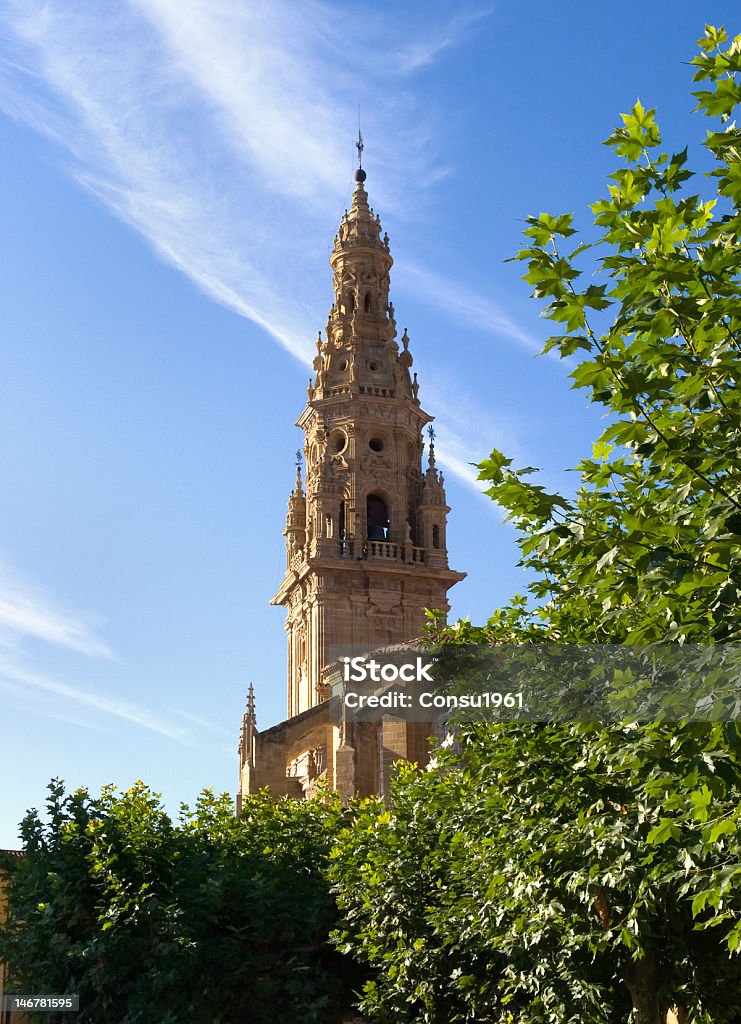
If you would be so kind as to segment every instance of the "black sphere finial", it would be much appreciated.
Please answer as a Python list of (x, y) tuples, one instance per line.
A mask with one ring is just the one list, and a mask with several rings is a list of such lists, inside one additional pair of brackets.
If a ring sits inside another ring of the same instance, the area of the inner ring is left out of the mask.
[(365, 171), (361, 168), (358, 168), (354, 174), (355, 180), (360, 183), (364, 182), (367, 176)]

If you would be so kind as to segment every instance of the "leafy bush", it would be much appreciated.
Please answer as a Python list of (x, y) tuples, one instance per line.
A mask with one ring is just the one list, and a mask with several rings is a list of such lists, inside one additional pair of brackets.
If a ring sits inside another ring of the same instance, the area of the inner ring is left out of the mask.
[(272, 801), (266, 793), (249, 799), (240, 817), (235, 817), (231, 800), (205, 791), (192, 811), (184, 807), (179, 822), (172, 822), (155, 796), (141, 782), (122, 794), (109, 787), (96, 799), (83, 790), (67, 795), (61, 782), (51, 784), (47, 821), (32, 811), (21, 825), (26, 856), (12, 865), (9, 922), (0, 932), (0, 960), (10, 964), (15, 991), (80, 994), (80, 1021), (135, 1024), (190, 1022), (217, 1024), (230, 1022), (336, 1021), (351, 996), (352, 965), (331, 948), (326, 938), (338, 914), (322, 870), (340, 822), (341, 810), (334, 794), (312, 802)]

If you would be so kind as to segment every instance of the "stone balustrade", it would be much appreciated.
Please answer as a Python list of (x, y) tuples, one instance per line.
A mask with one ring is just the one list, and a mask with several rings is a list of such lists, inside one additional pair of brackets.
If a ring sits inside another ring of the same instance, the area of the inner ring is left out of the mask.
[(406, 544), (399, 544), (388, 541), (362, 541), (353, 537), (339, 542), (339, 554), (341, 558), (353, 560), (367, 560), (391, 562), (399, 562), (407, 564), (425, 565), (427, 561), (426, 549)]

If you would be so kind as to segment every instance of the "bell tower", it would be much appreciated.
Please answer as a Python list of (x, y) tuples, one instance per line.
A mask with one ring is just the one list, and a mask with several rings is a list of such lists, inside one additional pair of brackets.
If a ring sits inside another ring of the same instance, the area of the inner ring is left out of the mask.
[[(389, 274), (392, 264), (388, 236), (382, 233), (380, 219), (368, 205), (364, 170), (359, 166), (350, 210), (342, 217), (330, 259), (335, 293), (324, 335), (319, 334), (306, 405), (297, 422), (304, 434), (305, 480), (298, 465), (296, 485), (290, 496), (285, 531), (287, 558), (286, 574), (272, 603), (285, 607), (288, 644), (288, 716), (299, 715), (328, 697), (324, 674), (333, 658), (334, 644), (361, 645), (365, 650), (412, 640), (421, 633), (426, 607), (448, 613), (447, 590), (466, 575), (448, 568), (446, 537), (447, 507), (443, 476), (436, 467), (431, 417), (421, 408), (407, 329), (398, 343), (394, 309), (389, 300)], [(429, 433), (427, 465), (423, 469), (424, 427)]]

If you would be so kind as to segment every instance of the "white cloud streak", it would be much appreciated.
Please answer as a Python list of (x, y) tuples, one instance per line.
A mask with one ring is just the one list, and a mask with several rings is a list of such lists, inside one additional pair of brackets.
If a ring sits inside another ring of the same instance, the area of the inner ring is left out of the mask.
[(63, 711), (56, 710), (51, 706), (47, 695), (30, 690), (27, 686), (22, 686), (0, 679), (0, 692), (11, 694), (15, 699), (15, 703), (18, 708), (33, 715), (47, 718), (94, 731), (100, 731), (99, 725)]
[(15, 647), (13, 635), (32, 638), (63, 647), (90, 657), (112, 659), (114, 655), (109, 646), (97, 636), (91, 616), (65, 609), (40, 587), (23, 581), (4, 564), (0, 562), (0, 627), (8, 638), (4, 642), (0, 638), (0, 647)]
[[(5, 0), (6, 59), (0, 67), (0, 107), (47, 136), (68, 153), (76, 179), (147, 240), (162, 259), (179, 270), (209, 297), (256, 323), (301, 362), (310, 363), (316, 328), (326, 314), (326, 302), (317, 298), (315, 282), (326, 277), (327, 223), (334, 223), (347, 199), (353, 152), (347, 129), (356, 122), (356, 96), (364, 96), (364, 133), (373, 139), (373, 195), (381, 210), (409, 217), (421, 185), (445, 174), (423, 92), (416, 94), (409, 77), (461, 42), (490, 9), (470, 7), (414, 25), (406, 16), (364, 11), (364, 33), (356, 34), (357, 13), (321, 0), (251, 0), (129, 0), (107, 9), (105, 19), (93, 0)], [(454, 282), (405, 260), (394, 280), (470, 326), (537, 351), (540, 345), (493, 303)], [(473, 438), (450, 430), (443, 445), (448, 468), (470, 485), (476, 474), (460, 456)], [(58, 634), (84, 645), (70, 624)], [(28, 628), (43, 627), (28, 613)]]
[(187, 745), (193, 745), (192, 730), (174, 723), (165, 715), (158, 715), (142, 705), (100, 692), (93, 692), (27, 668), (22, 663), (27, 655), (22, 640), (40, 641), (96, 659), (114, 659), (114, 653), (95, 631), (92, 617), (65, 608), (42, 587), (23, 580), (5, 563), (0, 562), (0, 688), (28, 707), (29, 713), (41, 715), (87, 728), (100, 728), (98, 724), (81, 719), (74, 714), (74, 709), (84, 709), (118, 718)]
[(451, 473), (486, 501), (492, 513), (502, 518), (500, 510), (484, 493), (486, 484), (478, 480), (477, 463), (483, 460), (494, 447), (505, 451), (516, 459), (522, 458), (515, 426), (508, 418), (503, 418), (490, 411), (481, 410), (468, 390), (457, 385), (454, 381), (438, 378), (425, 385), (426, 404), (440, 412), (436, 415), (434, 426), (436, 437), (435, 444), (437, 461), (447, 473)]
[(233, 730), (228, 730), (221, 726), (215, 724), (201, 717), (186, 711), (179, 709), (172, 709), (173, 713), (186, 720), (202, 728), (206, 728), (226, 735), (232, 735)]
[[(29, 639), (39, 641), (96, 659), (114, 659), (114, 654), (94, 630), (92, 617), (65, 608), (40, 586), (23, 580), (4, 563), (0, 561), (0, 689), (26, 704), (29, 712), (88, 728), (100, 728), (99, 724), (83, 720), (71, 713), (70, 709), (80, 708), (118, 718), (187, 745), (193, 745), (192, 729), (175, 724), (168, 714), (158, 715), (142, 705), (100, 692), (93, 692), (29, 669), (23, 663), (27, 654), (22, 641)], [(184, 712), (177, 712), (181, 717), (200, 725), (208, 724)]]
[(141, 705), (112, 696), (88, 691), (42, 674), (30, 671), (8, 660), (0, 659), (0, 678), (15, 684), (59, 698), (64, 701), (121, 719), (189, 746), (194, 744), (190, 730), (176, 725), (163, 716), (159, 716)]
[(542, 343), (524, 330), (497, 305), (472, 289), (441, 275), (414, 264), (408, 260), (396, 270), (395, 278), (424, 298), (429, 303), (455, 319), (481, 331), (505, 338), (536, 354), (542, 350)]
[[(296, 357), (308, 360), (318, 316), (314, 285), (326, 248), (326, 222), (335, 220), (345, 202), (353, 153), (347, 130), (356, 120), (355, 100), (361, 76), (371, 112), (365, 134), (377, 133), (375, 196), (389, 208), (399, 207), (400, 180), (410, 181), (421, 166), (425, 127), (412, 125), (411, 95), (393, 102), (384, 93), (378, 71), (370, 72), (366, 42), (342, 31), (342, 14), (329, 4), (260, 0), (248, 5), (232, 0), (137, 0), (110, 9), (103, 20), (96, 4), (7, 0), (6, 28), (11, 50), (0, 76), (0, 103), (5, 111), (52, 138), (71, 155), (76, 177), (210, 297), (259, 324)], [(392, 156), (403, 138), (407, 157), (401, 170)]]
[(414, 40), (399, 53), (399, 64), (404, 72), (413, 72), (430, 65), (445, 51), (460, 44), (464, 40), (472, 26), (492, 12), (491, 6), (474, 10), (462, 10), (441, 25), (432, 25), (425, 36)]

